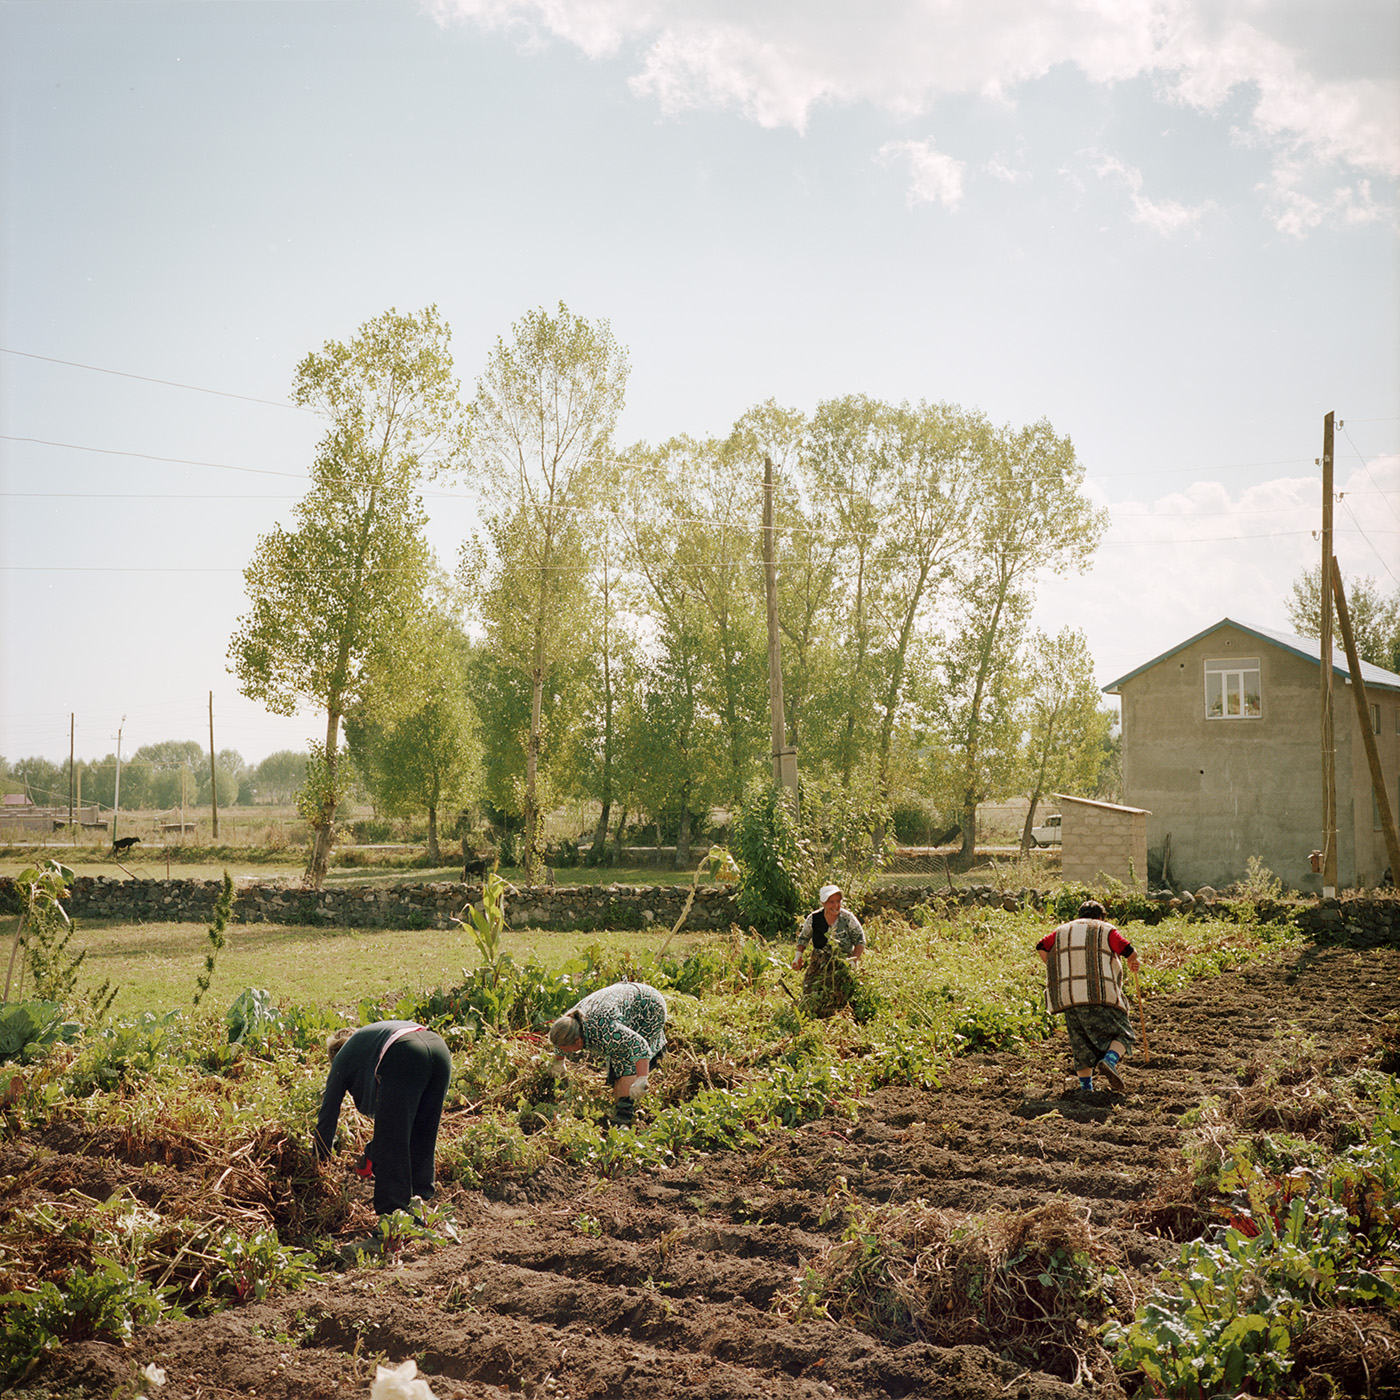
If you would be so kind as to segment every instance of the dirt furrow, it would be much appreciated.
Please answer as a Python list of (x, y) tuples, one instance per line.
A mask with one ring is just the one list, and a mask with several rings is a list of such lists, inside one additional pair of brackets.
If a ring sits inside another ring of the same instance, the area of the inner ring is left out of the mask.
[(814, 1123), (750, 1153), (717, 1153), (689, 1167), (595, 1183), (556, 1166), (494, 1198), (447, 1190), (463, 1232), (462, 1241), (337, 1278), (283, 1300), (153, 1329), (127, 1349), (90, 1343), (71, 1350), (47, 1372), (67, 1400), (112, 1395), (145, 1361), (159, 1361), (168, 1378), (160, 1400), (211, 1400), (255, 1394), (259, 1400), (317, 1400), (367, 1394), (374, 1361), (414, 1358), (440, 1400), (523, 1395), (533, 1400), (597, 1397), (828, 1399), (1066, 1400), (1085, 1391), (997, 1354), (1003, 1340), (969, 1331), (962, 1345), (896, 1344), (809, 1313), (799, 1322), (777, 1308), (800, 1274), (871, 1208), (926, 1206), (974, 1216), (1065, 1204), (1098, 1231), (1140, 1297), (1177, 1245), (1148, 1207), (1179, 1160), (1184, 1114), (1210, 1095), (1228, 1096), (1262, 1065), (1283, 1066), (1306, 1045), (1348, 1067), (1365, 1051), (1364, 1030), (1400, 1010), (1400, 951), (1296, 951), (1147, 1002), (1149, 1053), (1128, 1062), (1128, 1092), (1065, 1100), (1069, 1054), (1063, 1033), (1038, 1047), (961, 1058), (946, 1066), (936, 1089), (887, 1086), (861, 1103), (858, 1121)]

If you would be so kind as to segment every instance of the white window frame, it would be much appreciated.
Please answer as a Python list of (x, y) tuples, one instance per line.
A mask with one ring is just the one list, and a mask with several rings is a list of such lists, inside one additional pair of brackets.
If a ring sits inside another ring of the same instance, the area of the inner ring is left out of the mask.
[[(1205, 719), (1210, 720), (1262, 719), (1262, 681), (1260, 660), (1256, 657), (1240, 658), (1207, 658), (1204, 665)], [(1247, 678), (1253, 676), (1254, 688), (1251, 698)], [(1232, 700), (1236, 708), (1231, 709)]]

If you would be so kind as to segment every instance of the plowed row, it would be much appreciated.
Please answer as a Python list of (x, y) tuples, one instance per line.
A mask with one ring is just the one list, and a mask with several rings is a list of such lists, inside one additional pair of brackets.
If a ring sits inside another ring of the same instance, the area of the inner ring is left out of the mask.
[(126, 1348), (86, 1342), (45, 1365), (18, 1394), (84, 1396), (132, 1395), (135, 1367), (155, 1361), (166, 1373), (160, 1400), (256, 1395), (264, 1400), (310, 1400), (368, 1393), (375, 1362), (414, 1358), (437, 1397), (688, 1397), (885, 1397), (1044, 1400), (1087, 1392), (998, 1355), (998, 1337), (969, 1331), (957, 1346), (917, 1340), (895, 1345), (834, 1321), (787, 1321), (775, 1308), (803, 1267), (842, 1233), (845, 1216), (822, 1217), (833, 1194), (878, 1204), (922, 1201), (949, 1212), (1017, 1212), (1063, 1202), (1103, 1235), (1139, 1297), (1177, 1245), (1169, 1196), (1187, 1109), (1239, 1086), (1242, 1067), (1311, 1046), (1343, 1067), (1360, 1062), (1400, 1003), (1400, 952), (1384, 950), (1291, 952), (1147, 1005), (1149, 1054), (1131, 1061), (1127, 1095), (1101, 1094), (1079, 1105), (1064, 1099), (1067, 1043), (1063, 1035), (1028, 1052), (972, 1056), (950, 1064), (938, 1090), (885, 1089), (864, 1101), (856, 1124), (816, 1123), (749, 1153), (713, 1156), (687, 1167), (600, 1183), (555, 1166), (497, 1199), (461, 1192), (453, 1201), (463, 1232), (461, 1244), (411, 1247), (396, 1263), (351, 1272), (285, 1299), (153, 1329)]

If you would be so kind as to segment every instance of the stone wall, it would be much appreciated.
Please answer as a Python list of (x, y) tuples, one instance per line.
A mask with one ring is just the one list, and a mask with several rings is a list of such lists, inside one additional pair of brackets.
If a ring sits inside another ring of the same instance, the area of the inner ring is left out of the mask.
[(1293, 919), (1305, 934), (1320, 942), (1342, 942), (1363, 946), (1386, 944), (1400, 946), (1400, 896), (1375, 894), (1350, 896), (1323, 900), (1300, 907)]
[[(238, 887), (234, 921), (361, 928), (450, 928), (469, 900), (480, 902), (482, 886), (448, 882), (377, 887), (357, 885), (312, 892), (284, 885), (247, 883)], [(507, 896), (509, 925), (581, 932), (672, 926), (679, 916), (691, 889), (686, 885), (535, 886)], [(218, 881), (164, 880), (110, 880), (104, 877), (77, 877), (66, 904), (73, 917), (131, 922), (210, 922), (221, 885)], [(1400, 895), (1372, 892), (1330, 900), (1273, 906), (1267, 917), (1294, 921), (1304, 933), (1322, 942), (1393, 943), (1400, 947)], [(858, 911), (866, 921), (879, 914), (908, 915), (917, 905), (1046, 910), (1051, 895), (1034, 889), (1007, 890), (987, 885), (952, 889), (946, 883), (878, 888), (865, 898)], [(724, 929), (740, 920), (731, 887), (724, 885), (700, 885), (684, 927), (698, 932)], [(1198, 915), (1223, 914), (1228, 902), (1203, 889), (1193, 898), (1164, 891), (1150, 896), (1164, 911)], [(19, 911), (12, 879), (0, 877), (0, 912)]]
[[(478, 883), (436, 882), (377, 887), (360, 885), (335, 886), (318, 892), (277, 884), (239, 884), (233, 915), (235, 921), (346, 927), (449, 928), (468, 902), (480, 902), (483, 889)], [(535, 886), (507, 896), (507, 913), (510, 926), (582, 931), (675, 924), (690, 891), (688, 886)], [(162, 880), (110, 880), (104, 877), (79, 877), (73, 881), (67, 908), (74, 917), (148, 922), (165, 921), (209, 922), (221, 887), (220, 881)], [(726, 928), (737, 916), (730, 890), (722, 885), (699, 887), (685, 926), (702, 930)]]

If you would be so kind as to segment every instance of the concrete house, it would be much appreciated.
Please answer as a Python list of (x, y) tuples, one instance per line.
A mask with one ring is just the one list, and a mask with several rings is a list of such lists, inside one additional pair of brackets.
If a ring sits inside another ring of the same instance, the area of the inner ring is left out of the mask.
[[(1165, 855), (1173, 882), (1187, 888), (1228, 885), (1245, 874), (1249, 857), (1257, 856), (1287, 887), (1320, 893), (1322, 876), (1311, 872), (1309, 854), (1322, 845), (1323, 808), (1321, 747), (1320, 642), (1226, 618), (1109, 684), (1103, 690), (1121, 698), (1123, 801), (1148, 810), (1147, 843), (1155, 868)], [(1339, 888), (1377, 885), (1388, 863), (1344, 651), (1339, 638), (1333, 655), (1338, 877)], [(1400, 812), (1400, 675), (1363, 662), (1361, 668), (1391, 809)]]

